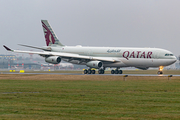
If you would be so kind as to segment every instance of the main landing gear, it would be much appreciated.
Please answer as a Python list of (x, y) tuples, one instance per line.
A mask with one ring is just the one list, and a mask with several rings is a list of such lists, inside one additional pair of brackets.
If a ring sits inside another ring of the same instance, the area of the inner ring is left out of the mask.
[[(97, 72), (93, 69), (84, 69), (84, 74), (95, 74)], [(118, 70), (118, 68), (114, 70), (111, 70), (111, 74), (122, 74), (124, 72), (122, 70)], [(102, 68), (98, 70), (99, 75), (100, 74), (104, 74), (105, 72), (105, 68)]]
[(85, 69), (84, 72), (84, 74), (95, 74), (96, 71), (94, 70), (89, 69)]
[(111, 70), (111, 74), (122, 74), (124, 72), (122, 70), (114, 69), (116, 70)]
[(98, 72), (100, 74), (104, 74), (104, 69), (99, 69)]
[[(97, 72), (93, 69), (85, 69), (84, 72), (84, 74), (95, 74)], [(100, 74), (104, 74), (104, 69), (99, 69), (98, 72)]]
[(163, 69), (165, 67), (161, 66), (160, 65), (159, 70), (157, 73), (159, 75), (164, 73), (162, 71)]

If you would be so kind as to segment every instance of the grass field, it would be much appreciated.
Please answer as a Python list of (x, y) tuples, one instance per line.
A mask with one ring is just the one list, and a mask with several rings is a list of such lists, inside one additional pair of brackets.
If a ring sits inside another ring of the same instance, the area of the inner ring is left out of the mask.
[(0, 74), (0, 119), (63, 119), (68, 120), (73, 119), (95, 119), (99, 120), (104, 119), (172, 119), (180, 119), (180, 77), (174, 77), (170, 80), (166, 77), (162, 76), (156, 77), (144, 77), (132, 76), (128, 77), (126, 81), (123, 81), (123, 76), (99, 76), (77, 75), (29, 75), (25, 74), (19, 75), (14, 75)]

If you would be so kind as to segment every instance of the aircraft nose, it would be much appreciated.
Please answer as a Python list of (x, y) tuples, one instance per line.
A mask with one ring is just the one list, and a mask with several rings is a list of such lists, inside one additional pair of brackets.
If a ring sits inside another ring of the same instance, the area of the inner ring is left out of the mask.
[(174, 63), (178, 60), (177, 59), (174, 55), (173, 58), (171, 61), (173, 63)]

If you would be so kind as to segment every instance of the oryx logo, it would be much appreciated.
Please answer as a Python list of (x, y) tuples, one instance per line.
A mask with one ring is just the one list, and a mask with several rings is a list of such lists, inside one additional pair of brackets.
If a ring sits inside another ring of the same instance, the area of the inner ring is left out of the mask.
[[(44, 30), (45, 33), (46, 45), (49, 46), (50, 41), (53, 44), (55, 43), (55, 40), (50, 30), (49, 29), (44, 23), (42, 22), (43, 25), (42, 25), (44, 29), (46, 29)], [(45, 31), (45, 30), (47, 30)]]

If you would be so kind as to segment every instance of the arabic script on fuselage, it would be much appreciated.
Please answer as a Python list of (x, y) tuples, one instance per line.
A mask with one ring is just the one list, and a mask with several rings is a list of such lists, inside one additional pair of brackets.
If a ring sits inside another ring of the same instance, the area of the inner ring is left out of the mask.
[(108, 49), (107, 52), (110, 53), (116, 53), (120, 52), (120, 49), (114, 50), (116, 49)]

